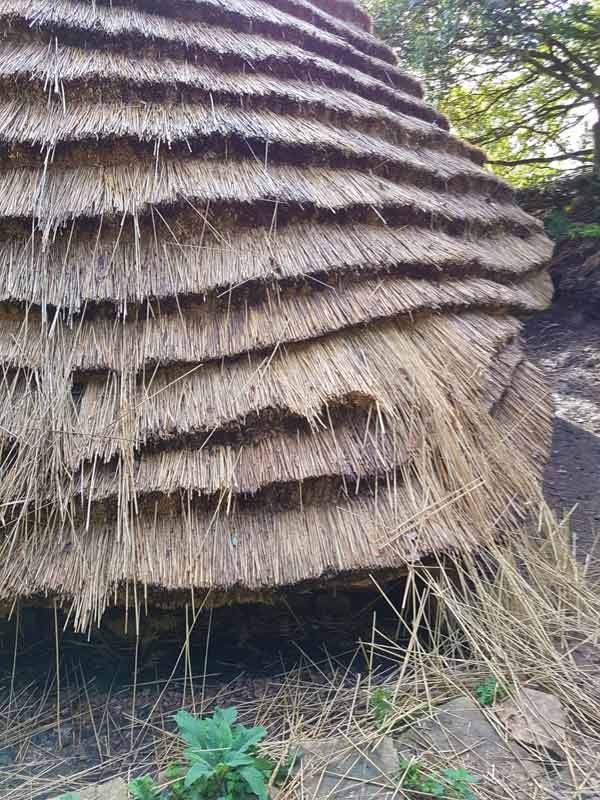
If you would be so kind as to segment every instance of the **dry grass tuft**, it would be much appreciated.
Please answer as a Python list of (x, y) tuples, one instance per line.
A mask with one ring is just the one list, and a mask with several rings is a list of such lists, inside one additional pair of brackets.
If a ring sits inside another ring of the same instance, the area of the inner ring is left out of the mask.
[[(301, 739), (329, 736), (348, 740), (348, 747), (365, 750), (384, 734), (398, 738), (420, 720), (431, 716), (435, 708), (459, 696), (473, 697), (478, 685), (494, 677), (521, 709), (525, 709), (519, 690), (531, 687), (557, 696), (567, 711), (568, 725), (564, 733), (563, 758), (556, 758), (531, 750), (532, 763), (541, 762), (546, 772), (527, 785), (512, 784), (499, 776), (479, 774), (481, 782), (475, 793), (480, 797), (541, 797), (580, 798), (597, 792), (600, 785), (597, 750), (600, 739), (600, 589), (592, 578), (594, 564), (579, 564), (572, 549), (568, 526), (557, 524), (547, 509), (543, 507), (534, 536), (526, 532), (506, 546), (492, 546), (484, 557), (450, 564), (440, 570), (411, 572), (404, 601), (412, 600), (417, 610), (411, 622), (404, 618), (401, 607), (397, 608), (399, 628), (405, 634), (396, 641), (374, 627), (373, 641), (364, 646), (368, 652), (367, 663), (381, 665), (364, 675), (346, 675), (340, 669), (324, 675), (320, 686), (296, 673), (288, 675), (281, 688), (293, 710), (283, 722), (281, 737), (288, 746)], [(390, 701), (390, 712), (382, 726), (376, 723), (369, 708), (374, 686), (383, 689)], [(441, 767), (461, 767), (465, 752), (423, 754)], [(302, 797), (296, 785), (290, 784), (280, 799)]]

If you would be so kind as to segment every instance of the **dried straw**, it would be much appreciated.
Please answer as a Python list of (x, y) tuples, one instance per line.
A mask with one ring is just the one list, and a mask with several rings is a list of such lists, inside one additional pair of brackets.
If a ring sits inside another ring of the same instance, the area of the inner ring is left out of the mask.
[(543, 269), (551, 249), (538, 223), (514, 205), (510, 190), (481, 167), (481, 154), (447, 134), (445, 118), (423, 102), (419, 85), (394, 65), (391, 52), (368, 33), (364, 15), (351, 0), (159, 0), (121, 5), (74, 0), (0, 0), (0, 257), (0, 603), (18, 600), (63, 604), (80, 629), (96, 622), (111, 603), (140, 604), (188, 602), (195, 589), (211, 604), (264, 597), (278, 587), (407, 570), (429, 553), (475, 550), (520, 526), (537, 492), (540, 464), (549, 439), (549, 393), (520, 350), (517, 316), (541, 309), (550, 301), (550, 282)]

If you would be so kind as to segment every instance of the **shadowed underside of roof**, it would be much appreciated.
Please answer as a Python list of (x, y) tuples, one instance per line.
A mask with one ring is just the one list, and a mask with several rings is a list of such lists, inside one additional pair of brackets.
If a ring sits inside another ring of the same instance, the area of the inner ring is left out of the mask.
[(443, 116), (425, 102), (418, 82), (396, 66), (392, 52), (371, 35), (367, 16), (353, 0), (0, 0), (0, 563), (0, 603), (59, 601), (69, 605), (77, 627), (89, 626), (112, 602), (178, 603), (187, 592), (218, 602), (257, 598), (283, 587), (399, 570), (429, 555), (476, 548), (522, 521), (536, 495), (539, 468), (548, 441), (550, 413), (546, 388), (520, 349), (518, 317), (548, 305), (550, 245), (537, 223), (514, 205), (511, 191), (483, 167), (482, 153), (453, 137)]

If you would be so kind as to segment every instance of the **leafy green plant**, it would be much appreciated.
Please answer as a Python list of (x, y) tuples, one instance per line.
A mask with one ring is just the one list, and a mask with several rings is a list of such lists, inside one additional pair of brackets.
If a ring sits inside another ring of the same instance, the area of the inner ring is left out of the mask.
[(80, 800), (80, 795), (77, 793), (74, 793), (70, 792), (59, 796), (58, 800)]
[(423, 767), (418, 761), (405, 759), (400, 761), (398, 776), (398, 784), (402, 789), (433, 797), (457, 798), (457, 800), (476, 800), (471, 787), (479, 783), (479, 780), (463, 768), (442, 770), (441, 777), (437, 777), (425, 771)]
[(420, 764), (413, 760), (401, 760), (399, 765), (398, 780), (399, 785), (404, 789), (439, 797), (443, 796), (445, 791), (445, 785), (440, 781), (436, 780), (433, 776), (425, 774)]
[(190, 796), (190, 791), (185, 785), (186, 767), (173, 763), (166, 769), (166, 776), (169, 780), (168, 789), (168, 800), (187, 800)]
[(187, 745), (184, 753), (185, 763), (172, 763), (166, 771), (167, 785), (162, 794), (159, 784), (149, 776), (140, 777), (129, 784), (129, 791), (133, 800), (253, 800), (267, 800), (267, 788), (270, 781), (277, 785), (283, 781), (293, 766), (295, 758), (289, 759), (280, 766), (258, 754), (257, 745), (266, 736), (266, 730), (261, 727), (248, 728), (236, 723), (237, 713), (236, 708), (216, 709), (212, 717), (198, 719), (182, 709), (174, 716), (180, 735)]
[(182, 709), (175, 718), (180, 734), (188, 745), (185, 755), (190, 767), (183, 779), (184, 787), (190, 791), (190, 800), (218, 800), (249, 800), (253, 798), (267, 800), (267, 786), (275, 768), (272, 762), (259, 756), (256, 749), (257, 745), (267, 734), (263, 727), (248, 728), (236, 723), (237, 709), (230, 708), (225, 710), (217, 709), (211, 718), (197, 719)]
[(569, 227), (570, 225), (568, 217), (563, 210), (556, 208), (552, 208), (544, 217), (544, 227), (546, 232), (551, 239), (555, 241), (560, 241), (569, 237)]
[(570, 238), (600, 238), (600, 223), (570, 223), (568, 232)]
[(370, 705), (372, 713), (375, 719), (380, 726), (384, 724), (389, 716), (393, 711), (393, 705), (389, 695), (382, 687), (377, 687), (372, 691), (370, 699)]
[(143, 776), (129, 783), (129, 793), (134, 800), (160, 800), (161, 796), (159, 785), (149, 776)]
[(506, 689), (495, 677), (490, 677), (478, 685), (475, 689), (475, 695), (479, 703), (483, 706), (492, 706), (496, 701), (504, 699), (507, 695)]
[(450, 797), (456, 797), (462, 800), (475, 800), (475, 796), (471, 787), (478, 784), (479, 780), (470, 773), (465, 768), (459, 768), (455, 769), (443, 769), (442, 774), (448, 785)]

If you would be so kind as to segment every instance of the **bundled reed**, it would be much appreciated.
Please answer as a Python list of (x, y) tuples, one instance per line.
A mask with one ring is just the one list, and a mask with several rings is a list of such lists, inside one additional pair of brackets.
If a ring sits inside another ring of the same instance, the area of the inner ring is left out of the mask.
[(352, 0), (138, 0), (129, 3), (82, 0), (0, 0), (0, 449), (0, 600), (8, 609), (16, 598), (65, 603), (77, 628), (97, 622), (109, 604), (173, 603), (185, 593), (219, 602), (262, 597), (282, 587), (357, 580), (369, 572), (396, 573), (432, 553), (475, 550), (521, 524), (536, 493), (551, 417), (547, 390), (519, 345), (519, 317), (547, 306), (551, 289), (544, 267), (551, 249), (538, 223), (515, 206), (510, 190), (483, 168), (480, 152), (453, 138), (443, 117), (423, 101), (420, 86), (396, 66), (392, 52), (370, 35), (366, 16)]

